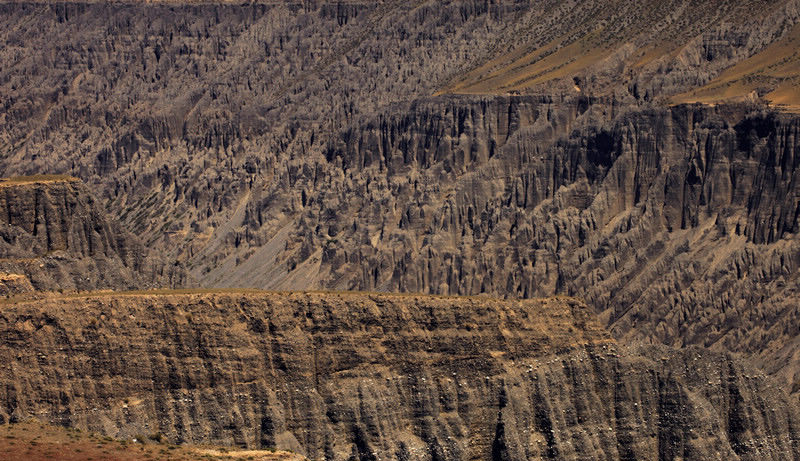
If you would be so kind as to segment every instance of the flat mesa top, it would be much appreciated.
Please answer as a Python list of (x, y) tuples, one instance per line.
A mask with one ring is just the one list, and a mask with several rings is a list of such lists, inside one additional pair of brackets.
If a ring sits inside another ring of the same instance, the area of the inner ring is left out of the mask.
[(68, 175), (31, 175), (29, 176), (17, 176), (0, 179), (0, 188), (34, 184), (46, 184), (57, 183), (74, 182), (79, 181), (79, 179)]

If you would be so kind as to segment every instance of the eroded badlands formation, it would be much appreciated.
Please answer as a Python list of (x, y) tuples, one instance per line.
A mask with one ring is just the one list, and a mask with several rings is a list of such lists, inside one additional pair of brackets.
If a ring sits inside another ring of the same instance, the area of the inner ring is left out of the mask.
[[(172, 441), (293, 449), (313, 459), (397, 460), (516, 459), (795, 459), (800, 361), (797, 324), (800, 263), (800, 79), (800, 3), (796, 0), (492, 2), (454, 1), (55, 3), (44, 1), (0, 2), (0, 166), (0, 246), (0, 416), (4, 422), (32, 417), (123, 437), (162, 431)], [(219, 289), (404, 291), (421, 295), (274, 293)], [(86, 293), (194, 286), (218, 292)]]
[(519, 301), (406, 295), (238, 292), (192, 294), (102, 294), (10, 302), (0, 307), (0, 381), (1, 418), (5, 421), (33, 416), (48, 421), (125, 437), (161, 431), (173, 441), (293, 449), (312, 459), (496, 459), (796, 459), (797, 409), (767, 378), (730, 356), (691, 348), (675, 352), (663, 347), (622, 348), (591, 317), (589, 307), (569, 297)]

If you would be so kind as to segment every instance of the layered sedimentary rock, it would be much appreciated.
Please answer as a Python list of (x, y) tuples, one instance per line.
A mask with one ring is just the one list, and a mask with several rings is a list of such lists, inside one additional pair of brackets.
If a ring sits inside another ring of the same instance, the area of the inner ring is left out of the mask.
[(795, 407), (770, 381), (729, 356), (692, 349), (676, 352), (660, 346), (633, 350), (619, 348), (593, 320), (588, 306), (569, 298), (517, 301), (469, 298), (358, 294), (199, 293), (102, 295), (7, 303), (0, 308), (0, 415), (4, 421), (31, 417), (120, 436), (161, 431), (171, 440), (292, 449), (313, 459), (494, 460), (554, 459), (797, 459), (798, 416)]
[(106, 215), (87, 188), (76, 178), (52, 176), (11, 177), (0, 181), (0, 267), (9, 272), (2, 280), (5, 294), (24, 293), (35, 288), (39, 290), (72, 289), (84, 290), (100, 288), (141, 288), (157, 286), (171, 286), (177, 283), (185, 283), (185, 273), (179, 265), (169, 264), (152, 256), (144, 246), (121, 225)]
[[(710, 83), (754, 102), (793, 82), (794, 50), (798, 17), (797, 1), (697, 2), (417, 2), (202, 4), (0, 3), (2, 37), (0, 170), (4, 175), (48, 172), (76, 175), (87, 182), (108, 212), (167, 259), (183, 261), (204, 286), (228, 287), (361, 289), (529, 297), (562, 293), (585, 298), (617, 337), (684, 346), (694, 344), (758, 354), (760, 363), (783, 376), (790, 389), (797, 389), (796, 307), (798, 251), (797, 118), (769, 113), (763, 106), (669, 107), (664, 103)], [(115, 271), (99, 269), (88, 282), (75, 276), (93, 268), (70, 264), (61, 278), (43, 281), (33, 274), (35, 266), (5, 267), (9, 273), (29, 274), (35, 286), (87, 288)], [(741, 95), (725, 69), (755, 62), (770, 72), (744, 75), (747, 91)], [(429, 96), (447, 92), (490, 93), (492, 97)], [(44, 258), (59, 269), (59, 250)]]
[[(424, 101), (400, 108), (348, 130), (327, 151), (327, 159), (342, 170), (317, 180), (299, 179), (304, 207), (299, 226), (286, 235), (283, 253), (276, 252), (292, 268), (328, 287), (452, 294), (490, 293), (510, 297), (528, 297), (564, 293), (582, 297), (602, 315), (617, 337), (661, 342), (677, 346), (695, 344), (756, 354), (770, 370), (783, 372), (789, 385), (796, 388), (798, 366), (793, 344), (796, 331), (800, 219), (799, 118), (740, 106), (713, 108), (691, 106), (628, 112), (611, 101), (584, 99), (560, 102), (542, 98), (514, 97)], [(248, 216), (267, 214), (257, 207)]]
[[(537, 3), (461, 1), (455, 2), (272, 3), (240, 5), (3, 3), (0, 8), (4, 33), (0, 143), (3, 174), (68, 173), (85, 180), (114, 217), (168, 259), (184, 261), (201, 285), (223, 287), (362, 289), (528, 297), (562, 293), (580, 296), (601, 313), (617, 336), (678, 345), (701, 344), (761, 354), (761, 359), (796, 388), (794, 335), (797, 262), (796, 118), (762, 112), (762, 106), (668, 107), (662, 103), (722, 77), (726, 68), (755, 60), (763, 66), (778, 55), (781, 76), (758, 82), (755, 100), (791, 80), (794, 52), (773, 55), (773, 45), (794, 42), (798, 17), (797, 1), (698, 2), (551, 2)], [(428, 96), (438, 92), (489, 92), (495, 97)], [(503, 95), (520, 91), (538, 96)]]
[(27, 276), (21, 274), (7, 273), (0, 273), (0, 296), (8, 296), (29, 293), (35, 290), (34, 289)]

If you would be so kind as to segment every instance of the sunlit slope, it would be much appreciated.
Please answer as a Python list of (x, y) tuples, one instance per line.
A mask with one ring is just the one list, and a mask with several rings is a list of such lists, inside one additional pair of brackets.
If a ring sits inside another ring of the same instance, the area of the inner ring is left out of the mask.
[[(755, 59), (754, 65), (768, 59), (756, 60), (760, 52), (768, 53), (768, 57), (790, 55), (796, 47), (796, 33), (786, 34), (796, 21), (794, 2), (749, 0), (745, 1), (686, 2), (681, 0), (636, 2), (618, 0), (609, 2), (583, 2), (572, 4), (550, 2), (520, 17), (497, 42), (492, 54), (452, 80), (441, 92), (465, 94), (544, 93), (560, 92), (564, 94), (581, 92), (599, 95), (630, 93), (637, 98), (654, 98), (674, 95), (705, 85), (729, 67)], [(770, 78), (797, 75), (797, 66), (783, 65), (778, 69), (771, 68)], [(774, 98), (792, 98), (782, 86)]]
[(775, 106), (796, 112), (800, 111), (800, 26), (796, 25), (783, 39), (769, 46), (759, 53), (734, 65), (708, 84), (694, 90), (678, 95), (672, 100), (676, 103), (692, 102), (711, 103), (718, 103), (760, 98), (764, 98)]

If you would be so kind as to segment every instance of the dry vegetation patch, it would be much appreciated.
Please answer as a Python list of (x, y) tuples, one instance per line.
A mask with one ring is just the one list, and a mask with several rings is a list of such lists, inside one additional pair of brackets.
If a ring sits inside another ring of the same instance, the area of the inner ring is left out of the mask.
[(265, 450), (237, 450), (218, 447), (206, 447), (170, 445), (142, 436), (142, 440), (119, 440), (104, 436), (75, 429), (48, 425), (34, 420), (0, 426), (0, 459), (7, 461), (40, 461), (56, 459), (62, 461), (148, 461), (159, 460), (170, 461), (209, 460), (298, 461), (306, 458), (289, 452)]
[(706, 85), (679, 95), (673, 98), (674, 103), (691, 103), (696, 102), (714, 104), (763, 98), (775, 107), (789, 112), (800, 113), (800, 40), (800, 25), (796, 25), (784, 38), (772, 44), (753, 56), (734, 65)]
[(0, 179), (0, 188), (5, 187), (10, 187), (33, 184), (44, 184), (62, 182), (70, 182), (79, 181), (79, 179), (69, 175), (53, 175), (39, 174), (41, 175), (15, 176)]

